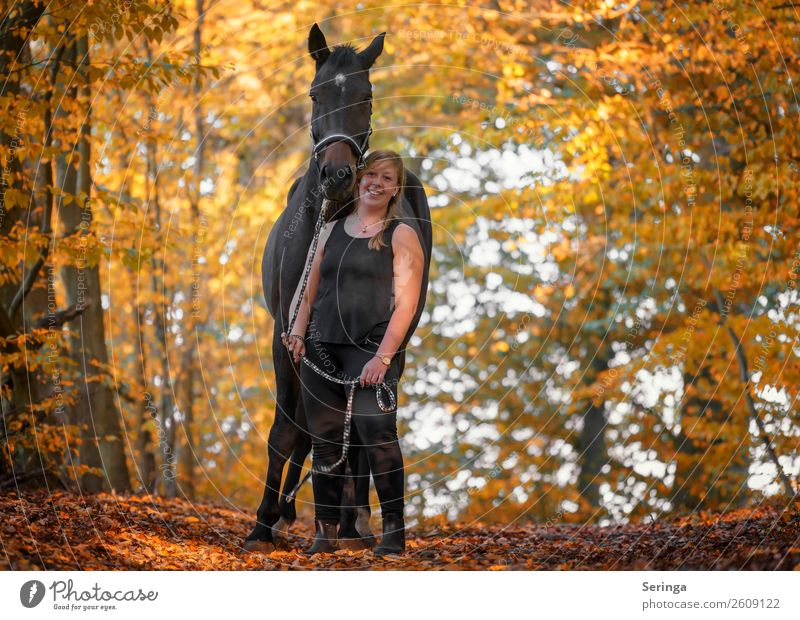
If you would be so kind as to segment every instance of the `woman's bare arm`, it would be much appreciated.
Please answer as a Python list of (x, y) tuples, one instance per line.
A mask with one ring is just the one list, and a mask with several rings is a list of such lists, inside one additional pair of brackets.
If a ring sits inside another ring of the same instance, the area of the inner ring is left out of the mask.
[(401, 345), (416, 312), (418, 303), (422, 278), (424, 257), (422, 248), (414, 229), (405, 224), (399, 224), (392, 236), (394, 289), (395, 295), (395, 307), (385, 334), (378, 349), (377, 355), (393, 357)]

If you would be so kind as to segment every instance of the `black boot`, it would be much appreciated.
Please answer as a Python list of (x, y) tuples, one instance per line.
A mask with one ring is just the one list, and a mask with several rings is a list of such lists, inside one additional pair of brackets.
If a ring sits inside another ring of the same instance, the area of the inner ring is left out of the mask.
[(404, 522), (402, 514), (388, 514), (383, 517), (383, 535), (379, 544), (374, 550), (375, 555), (402, 554), (405, 550), (405, 539)]
[(338, 524), (326, 522), (316, 520), (316, 534), (312, 546), (302, 554), (306, 555), (313, 555), (317, 553), (333, 553), (339, 550), (337, 535)]

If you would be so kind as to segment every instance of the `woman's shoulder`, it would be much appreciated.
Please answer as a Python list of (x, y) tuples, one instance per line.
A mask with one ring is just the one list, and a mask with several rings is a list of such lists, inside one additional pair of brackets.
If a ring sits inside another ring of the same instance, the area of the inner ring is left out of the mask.
[(324, 229), (325, 233), (329, 235), (333, 231), (338, 228), (343, 228), (346, 219), (346, 215), (345, 217), (341, 217), (334, 220), (330, 221), (325, 224)]
[(408, 236), (413, 234), (416, 238), (416, 232), (414, 228), (410, 225), (399, 220), (400, 219), (394, 219), (391, 225), (392, 231), (392, 236), (393, 240), (398, 237), (401, 239)]
[(410, 246), (421, 248), (420, 242), (416, 230), (409, 224), (396, 220), (391, 239), (393, 250), (403, 246), (407, 247)]

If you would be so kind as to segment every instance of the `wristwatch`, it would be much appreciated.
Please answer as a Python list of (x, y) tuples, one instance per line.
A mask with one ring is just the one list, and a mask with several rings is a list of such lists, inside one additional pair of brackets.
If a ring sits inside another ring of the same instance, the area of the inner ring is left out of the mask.
[(377, 355), (376, 353), (375, 357), (378, 357), (381, 361), (387, 367), (391, 365), (391, 359), (393, 359), (389, 356), (385, 356)]

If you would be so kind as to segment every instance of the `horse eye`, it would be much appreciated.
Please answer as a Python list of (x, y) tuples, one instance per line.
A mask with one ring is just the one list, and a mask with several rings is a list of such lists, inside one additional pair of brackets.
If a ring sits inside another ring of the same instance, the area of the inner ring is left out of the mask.
[(312, 101), (313, 102), (317, 103), (318, 101), (317, 97), (315, 94), (311, 94), (309, 95)]

